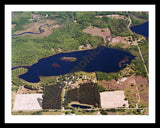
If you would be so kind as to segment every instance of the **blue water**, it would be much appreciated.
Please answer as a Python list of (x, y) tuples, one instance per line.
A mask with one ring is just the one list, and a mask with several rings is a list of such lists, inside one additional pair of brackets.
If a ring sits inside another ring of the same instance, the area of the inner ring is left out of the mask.
[(79, 108), (77, 107), (84, 109), (90, 109), (92, 107), (82, 105), (74, 104), (70, 105), (73, 107)]
[[(133, 55), (128, 52), (117, 49), (109, 48), (101, 46), (95, 49), (80, 51), (65, 53), (61, 53), (51, 56), (41, 59), (36, 63), (30, 66), (24, 66), (25, 69), (26, 67), (28, 70), (27, 72), (19, 76), (22, 79), (29, 82), (36, 83), (40, 81), (39, 76), (54, 76), (63, 75), (72, 72), (82, 71), (89, 72), (93, 72), (98, 71), (110, 73), (108, 72), (117, 72), (127, 66), (125, 65), (131, 62), (130, 61), (135, 57)], [(73, 57), (77, 58), (77, 61), (74, 62), (66, 61), (59, 59), (62, 57)], [(125, 64), (122, 64), (122, 67), (119, 67), (119, 61), (123, 60), (127, 55), (129, 57)], [(58, 67), (52, 65), (55, 64), (55, 63), (59, 65)], [(19, 68), (17, 67), (13, 67), (12, 70), (16, 68)], [(24, 67), (23, 66), (18, 66), (21, 67)]]
[(149, 33), (149, 22), (148, 21), (144, 23), (143, 24), (130, 27), (131, 30), (136, 33), (144, 36), (144, 38), (145, 36), (147, 40), (148, 39)]

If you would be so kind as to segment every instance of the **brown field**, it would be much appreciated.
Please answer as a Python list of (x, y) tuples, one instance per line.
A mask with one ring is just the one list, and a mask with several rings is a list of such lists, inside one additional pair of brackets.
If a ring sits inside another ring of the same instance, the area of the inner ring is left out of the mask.
[(116, 80), (112, 79), (111, 81), (101, 80), (103, 81), (98, 81), (98, 84), (103, 86), (106, 90), (118, 89), (121, 90), (125, 88), (125, 87), (122, 83), (122, 85), (117, 83)]
[(148, 94), (149, 89), (148, 84), (148, 79), (141, 76), (132, 76), (128, 77), (124, 77), (117, 80), (119, 81), (113, 80), (109, 81), (101, 80), (103, 81), (98, 81), (98, 85), (102, 85), (106, 90), (124, 90), (125, 94), (125, 95), (131, 103), (139, 105), (139, 106), (148, 107), (149, 97), (148, 99), (149, 95), (149, 92)]
[(109, 29), (110, 28), (102, 28), (104, 29), (100, 28), (92, 27), (88, 27), (88, 28), (83, 30), (83, 32), (92, 34), (94, 36), (98, 35), (99, 36), (103, 37), (105, 39), (107, 37), (111, 37), (111, 33)]
[[(105, 40), (110, 41), (109, 44), (114, 45), (118, 43), (122, 43), (126, 45), (123, 47), (129, 46), (131, 42), (129, 40), (128, 36), (124, 37), (118, 36), (114, 36), (114, 38), (112, 34), (111, 36), (111, 32), (109, 28), (108, 27), (106, 28), (99, 28), (90, 26), (90, 27), (87, 28), (83, 30), (83, 32), (92, 34), (92, 36), (98, 36), (96, 35), (103, 37), (104, 39)], [(137, 43), (136, 42), (132, 42), (133, 45), (137, 45)]]
[(94, 16), (98, 18), (107, 17), (119, 19), (127, 19), (125, 16), (116, 14), (112, 14), (114, 15), (110, 15), (98, 16)]
[(109, 43), (112, 44), (119, 43), (119, 42), (127, 44), (130, 44), (129, 40), (128, 42), (128, 37), (125, 37), (117, 36), (111, 39), (113, 40)]
[(126, 107), (130, 106), (128, 105), (128, 101), (123, 99), (125, 99), (124, 91), (108, 91), (106, 92), (102, 92), (100, 93), (101, 103), (101, 107), (104, 108), (114, 108), (123, 107), (124, 103), (126, 106), (124, 107)]
[(15, 98), (15, 101), (13, 109), (14, 112), (23, 111), (38, 111), (42, 109), (42, 94), (17, 94)]
[(124, 89), (128, 87), (128, 85), (134, 84), (132, 85), (137, 85), (138, 89), (143, 88), (139, 86), (144, 85), (143, 87), (149, 86), (148, 85), (148, 80), (145, 78), (141, 76), (129, 76), (131, 77), (126, 77), (118, 79), (118, 81), (117, 81), (113, 79), (111, 81), (101, 80), (103, 81), (98, 81), (98, 84), (101, 85), (108, 90), (113, 89)]
[[(113, 79), (111, 81), (101, 80), (103, 81), (98, 81), (98, 84), (103, 86), (104, 88), (108, 90), (115, 89), (121, 90), (122, 89), (132, 89), (136, 86), (132, 87), (130, 85), (132, 84), (137, 86), (139, 91), (140, 90), (141, 90), (147, 87), (148, 89), (148, 80), (145, 78), (141, 76), (131, 76), (129, 77), (124, 77), (117, 80), (119, 81), (117, 81)], [(143, 86), (143, 87), (140, 86), (144, 85)]]

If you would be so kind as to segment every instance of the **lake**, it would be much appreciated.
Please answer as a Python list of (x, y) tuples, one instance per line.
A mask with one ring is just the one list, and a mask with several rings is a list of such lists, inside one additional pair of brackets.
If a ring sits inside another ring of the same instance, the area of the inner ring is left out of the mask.
[[(112, 48), (108, 48), (103, 46), (100, 46), (94, 49), (79, 51), (70, 52), (66, 53), (60, 53), (55, 55), (40, 59), (38, 62), (30, 66), (23, 66), (13, 67), (12, 70), (16, 68), (22, 67), (27, 69), (29, 70), (25, 73), (19, 76), (20, 78), (25, 80), (26, 81), (34, 83), (38, 83), (40, 80), (39, 76), (56, 76), (63, 75), (69, 73), (81, 71), (89, 72), (93, 72), (98, 71), (110, 73), (111, 72), (117, 72), (126, 67), (126, 64), (130, 64), (131, 60), (135, 58), (131, 53), (121, 50)], [(72, 57), (76, 58), (76, 61), (68, 61), (60, 59), (63, 57)]]
[(148, 21), (144, 23), (139, 25), (131, 26), (130, 29), (134, 32), (138, 34), (143, 35), (145, 37), (147, 38), (145, 39), (148, 39), (149, 31), (148, 30), (149, 26), (149, 22)]

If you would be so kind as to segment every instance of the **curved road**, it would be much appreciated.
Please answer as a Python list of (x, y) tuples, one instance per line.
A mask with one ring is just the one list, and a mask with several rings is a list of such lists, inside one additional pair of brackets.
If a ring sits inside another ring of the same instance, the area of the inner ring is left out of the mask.
[(130, 24), (129, 22), (128, 27), (129, 31), (131, 29), (129, 28), (132, 23), (130, 16), (131, 15), (128, 15), (129, 17)]

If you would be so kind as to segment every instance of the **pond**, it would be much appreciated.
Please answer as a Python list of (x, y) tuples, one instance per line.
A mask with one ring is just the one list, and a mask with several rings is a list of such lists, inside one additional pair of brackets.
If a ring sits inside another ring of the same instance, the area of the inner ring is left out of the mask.
[(92, 107), (82, 105), (76, 104), (72, 104), (71, 106), (73, 107), (85, 109), (90, 109)]
[[(25, 73), (19, 76), (22, 79), (29, 82), (34, 83), (38, 83), (40, 80), (39, 76), (57, 76), (80, 71), (91, 72), (99, 71), (104, 72), (110, 73), (111, 72), (117, 72), (126, 67), (127, 64), (130, 64), (131, 60), (135, 58), (131, 53), (121, 50), (112, 48), (108, 48), (103, 46), (100, 46), (94, 49), (80, 51), (76, 51), (72, 52), (55, 54), (55, 55), (40, 59), (38, 62), (30, 66), (21, 66), (13, 67), (12, 70), (21, 67), (28, 69), (29, 70)], [(68, 61), (61, 59), (63, 57), (72, 58), (77, 58), (73, 61)]]
[(139, 25), (131, 26), (130, 29), (134, 32), (138, 34), (143, 35), (145, 37), (147, 38), (145, 39), (148, 39), (149, 31), (148, 32), (149, 22), (148, 21), (144, 23)]

